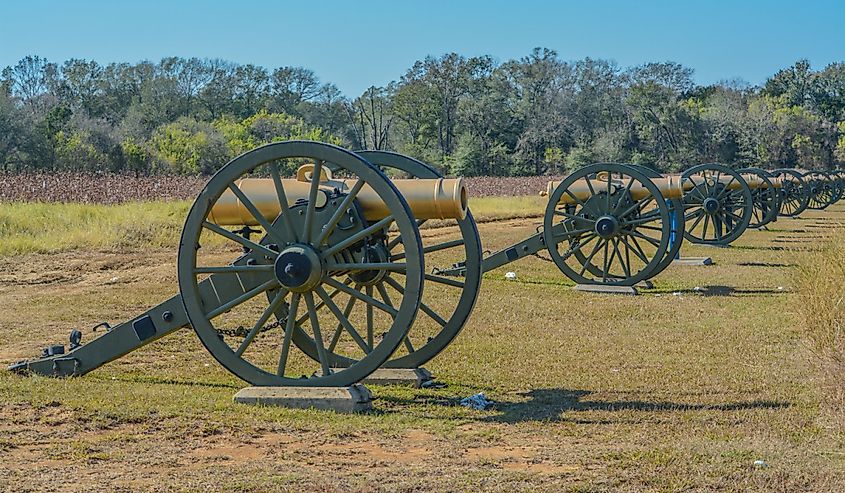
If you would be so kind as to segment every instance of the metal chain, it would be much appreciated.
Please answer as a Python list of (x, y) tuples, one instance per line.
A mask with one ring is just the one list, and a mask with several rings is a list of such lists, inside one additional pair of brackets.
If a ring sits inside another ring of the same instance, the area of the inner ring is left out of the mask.
[[(233, 337), (239, 337), (243, 338), (246, 337), (250, 329), (248, 329), (243, 326), (239, 326), (234, 329), (216, 328), (216, 332), (221, 335)], [(282, 319), (265, 325), (260, 329), (256, 335), (263, 333), (276, 328), (283, 327), (283, 323), (282, 320), (285, 320), (288, 306), (288, 304), (284, 302), (283, 306), (285, 315)]]
[[(568, 259), (572, 255), (573, 255), (576, 250), (580, 248), (580, 242), (576, 239), (572, 244), (569, 249), (564, 252), (561, 256), (564, 261)], [(531, 255), (537, 258), (544, 261), (549, 262), (554, 262), (554, 260), (549, 257), (541, 256), (539, 251)]]
[[(227, 329), (217, 328), (216, 331), (218, 334), (227, 336), (236, 337), (246, 337), (249, 332), (249, 329), (247, 329), (243, 326), (239, 326), (235, 329)], [(279, 320), (275, 322), (271, 323), (264, 326), (258, 331), (259, 334), (273, 329), (282, 326), (282, 324)]]

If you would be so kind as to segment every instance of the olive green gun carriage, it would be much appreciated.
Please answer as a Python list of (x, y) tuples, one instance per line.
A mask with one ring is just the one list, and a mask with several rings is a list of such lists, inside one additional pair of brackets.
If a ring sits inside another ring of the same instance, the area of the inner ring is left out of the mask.
[[(183, 327), (191, 326), (213, 357), (236, 376), (256, 386), (346, 386), (358, 382), (386, 363), (404, 342), (421, 306), (424, 283), (431, 279), (424, 268), (425, 254), (417, 220), (467, 218), (467, 193), (461, 181), (432, 178), (392, 180), (362, 156), (335, 146), (315, 142), (293, 141), (266, 145), (235, 158), (211, 178), (190, 208), (180, 239), (177, 268), (180, 293), (81, 346), (77, 334), (67, 355), (59, 346), (47, 350), (43, 358), (14, 364), (11, 370), (57, 376), (82, 375)], [(389, 275), (398, 292), (380, 299), (373, 295)], [(232, 261), (231, 246), (244, 250)], [(253, 242), (250, 235), (263, 231), (261, 239)], [(338, 302), (340, 295), (348, 298), (342, 309)]]
[[(670, 264), (684, 239), (702, 241), (732, 241), (752, 220), (752, 199), (748, 182), (738, 173), (714, 164), (695, 167), (678, 176), (662, 176), (652, 170), (636, 165), (598, 164), (579, 169), (560, 182), (550, 182), (542, 228), (522, 241), (484, 257), (476, 225), (468, 206), (467, 190), (460, 179), (444, 179), (433, 167), (403, 155), (378, 151), (352, 152), (324, 143), (293, 141), (266, 145), (235, 158), (211, 178), (190, 208), (181, 236), (176, 263), (180, 293), (83, 345), (79, 331), (72, 332), (70, 352), (53, 345), (41, 358), (12, 365), (11, 370), (54, 376), (80, 376), (189, 325), (215, 359), (236, 376), (256, 386), (346, 386), (361, 381), (381, 367), (417, 368), (442, 352), (464, 327), (477, 300), (483, 273), (544, 250), (566, 276), (578, 283), (630, 286), (655, 276)], [(766, 180), (748, 179), (756, 187)]]
[[(41, 358), (12, 365), (11, 370), (55, 376), (80, 376), (181, 328), (191, 326), (207, 350), (230, 372), (251, 384), (261, 386), (345, 386), (362, 380), (381, 366), (411, 368), (425, 363), (445, 348), (466, 323), (477, 298), (483, 272), (551, 245), (549, 252), (564, 274), (589, 282), (624, 283), (647, 278), (668, 258), (669, 208), (661, 190), (642, 170), (622, 165), (596, 165), (575, 172), (554, 189), (547, 207), (543, 230), (521, 243), (518, 251), (483, 257), (477, 229), (468, 207), (467, 192), (460, 179), (443, 179), (431, 166), (394, 153), (366, 151), (356, 153), (323, 143), (295, 141), (266, 145), (235, 158), (212, 177), (192, 205), (181, 234), (177, 263), (179, 294), (83, 344), (79, 332), (72, 334), (70, 352), (61, 347), (50, 347)], [(452, 238), (439, 235), (438, 229), (455, 231)], [(660, 185), (674, 194), (671, 178)], [(458, 228), (436, 228), (438, 220)], [(679, 208), (680, 191), (671, 197)], [(435, 284), (443, 289), (423, 288)]]

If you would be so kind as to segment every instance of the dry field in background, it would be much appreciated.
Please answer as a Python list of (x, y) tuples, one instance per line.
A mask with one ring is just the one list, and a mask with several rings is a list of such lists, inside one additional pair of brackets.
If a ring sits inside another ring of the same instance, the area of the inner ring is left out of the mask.
[[(473, 317), (455, 343), (427, 366), (447, 388), (432, 390), (371, 387), (378, 399), (372, 414), (352, 415), (234, 405), (232, 395), (244, 385), (219, 367), (189, 330), (180, 331), (82, 378), (61, 380), (0, 373), (0, 491), (580, 491), (845, 491), (845, 431), (831, 423), (817, 367), (803, 333), (794, 278), (795, 267), (845, 221), (845, 207), (839, 205), (795, 220), (780, 219), (769, 231), (750, 231), (728, 249), (685, 246), (684, 256), (711, 256), (717, 264), (709, 267), (670, 267), (638, 298), (577, 293), (553, 265), (533, 256), (487, 274)], [(181, 220), (175, 212), (151, 247), (142, 236), (132, 244), (106, 242), (87, 249), (85, 235), (51, 253), (5, 253), (0, 259), (0, 365), (32, 356), (48, 343), (65, 341), (71, 328), (128, 318), (176, 291), (175, 245)], [(478, 215), (492, 220), (479, 225), (485, 249), (494, 250), (534, 232), (543, 202), (526, 198), (524, 217), (500, 220), (503, 203), (476, 201)], [(491, 410), (476, 411), (457, 406), (459, 399), (481, 391), (496, 403)], [(518, 281), (505, 281), (505, 271), (517, 272)]]
[[(156, 175), (139, 177), (106, 173), (4, 173), (0, 172), (0, 202), (72, 202), (102, 204), (119, 204), (128, 202), (149, 201), (193, 200), (209, 178), (201, 176), (170, 176)], [(538, 195), (540, 191), (545, 191), (548, 180), (561, 178), (548, 176), (530, 176), (526, 177), (470, 177), (465, 180), (472, 196), (477, 197)]]

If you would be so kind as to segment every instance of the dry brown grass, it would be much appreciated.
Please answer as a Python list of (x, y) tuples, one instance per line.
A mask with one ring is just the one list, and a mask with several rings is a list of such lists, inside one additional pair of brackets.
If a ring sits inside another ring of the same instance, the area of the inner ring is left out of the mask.
[[(591, 492), (616, 491), (845, 491), (845, 432), (830, 423), (806, 340), (795, 266), (845, 220), (845, 206), (807, 215), (804, 219), (779, 221), (768, 231), (751, 231), (729, 249), (684, 246), (684, 256), (712, 256), (717, 263), (710, 267), (671, 266), (655, 280), (655, 288), (638, 297), (614, 297), (575, 292), (553, 265), (532, 256), (487, 274), (472, 319), (452, 346), (427, 366), (449, 387), (435, 390), (374, 387), (376, 412), (356, 416), (235, 405), (230, 399), (243, 384), (216, 364), (189, 330), (181, 331), (78, 379), (23, 378), (0, 371), (0, 491), (73, 489), (92, 491), (508, 491)], [(84, 247), (56, 253), (0, 255), (0, 365), (31, 355), (47, 343), (65, 341), (70, 328), (129, 318), (176, 291), (174, 247)], [(534, 232), (539, 219), (522, 218), (479, 225), (485, 249), (496, 250)], [(491, 410), (475, 411), (455, 405), (462, 397), (482, 391), (497, 403)], [(517, 282), (503, 279), (508, 270), (517, 272)], [(753, 465), (760, 458), (768, 467)]]
[(840, 423), (845, 424), (845, 231), (837, 230), (821, 250), (804, 255), (795, 276), (798, 295), (797, 309), (802, 321), (801, 329), (808, 341), (821, 372), (831, 409)]

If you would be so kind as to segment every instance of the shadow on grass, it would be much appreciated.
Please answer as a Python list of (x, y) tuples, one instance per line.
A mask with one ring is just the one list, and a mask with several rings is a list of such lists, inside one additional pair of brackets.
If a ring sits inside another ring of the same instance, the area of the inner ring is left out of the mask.
[(493, 408), (501, 413), (497, 415), (484, 418), (485, 421), (512, 423), (531, 421), (563, 421), (579, 423), (596, 423), (596, 420), (580, 420), (567, 417), (565, 413), (573, 411), (602, 411), (607, 412), (630, 411), (655, 412), (714, 411), (731, 411), (753, 409), (775, 409), (789, 407), (791, 403), (779, 401), (758, 400), (708, 404), (677, 403), (666, 401), (623, 400), (613, 401), (598, 401), (584, 399), (593, 392), (582, 390), (554, 389), (537, 389), (522, 393), (528, 400), (518, 403), (499, 403)]
[(797, 233), (801, 234), (806, 233), (810, 233), (810, 231), (802, 229), (796, 229), (792, 230), (788, 229), (770, 228), (763, 227), (765, 228), (759, 230), (772, 233), (788, 233), (790, 234)]
[(807, 252), (820, 251), (818, 248), (798, 247), (770, 246), (762, 246), (740, 245), (733, 245), (733, 248), (741, 249), (746, 250), (756, 250), (779, 251), (803, 251)]
[(794, 263), (787, 263), (765, 262), (741, 262), (737, 264), (738, 266), (755, 267), (780, 267), (789, 268), (798, 267), (798, 264)]
[(182, 380), (170, 378), (152, 377), (137, 375), (114, 376), (104, 377), (92, 376), (85, 377), (93, 380), (108, 381), (115, 381), (127, 383), (138, 383), (158, 385), (173, 385), (193, 387), (229, 388), (238, 390), (249, 384), (241, 383), (225, 383), (196, 381)]
[[(726, 412), (751, 409), (774, 409), (790, 407), (791, 403), (782, 401), (756, 400), (706, 404), (680, 403), (661, 400), (626, 400), (604, 401), (586, 399), (593, 391), (552, 388), (550, 389), (537, 389), (520, 393), (526, 400), (518, 403), (497, 402), (487, 410), (497, 413), (493, 415), (478, 416), (477, 421), (508, 423), (514, 423), (532, 421), (563, 421), (584, 424), (605, 424), (618, 423), (618, 420), (607, 419), (599, 420), (567, 416), (566, 412), (597, 411), (611, 412), (636, 411), (645, 413), (664, 412), (708, 411), (722, 411)], [(460, 406), (461, 397), (430, 394), (418, 395), (410, 396), (380, 396), (379, 400), (401, 406), (415, 406), (424, 405), (450, 407)], [(404, 412), (397, 409), (380, 409), (373, 412), (379, 415), (386, 415)], [(457, 419), (468, 419), (465, 415)]]
[(773, 288), (736, 288), (731, 286), (717, 285), (711, 285), (702, 287), (692, 288), (674, 289), (650, 291), (649, 294), (676, 294), (695, 295), (709, 297), (722, 297), (735, 296), (758, 295), (776, 295), (789, 294), (788, 290)]

